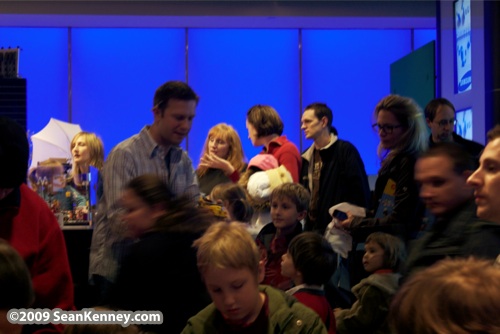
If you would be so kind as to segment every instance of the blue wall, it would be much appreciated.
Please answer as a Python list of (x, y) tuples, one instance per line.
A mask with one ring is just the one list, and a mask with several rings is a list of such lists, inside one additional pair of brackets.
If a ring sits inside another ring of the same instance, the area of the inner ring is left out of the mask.
[(28, 81), (28, 129), (33, 132), (39, 132), (52, 117), (80, 124), (84, 130), (97, 132), (103, 139), (107, 153), (117, 143), (135, 133), (152, 120), (151, 108), (154, 91), (162, 83), (169, 80), (187, 80), (201, 98), (192, 130), (188, 140), (189, 153), (196, 166), (208, 129), (219, 122), (231, 123), (238, 130), (248, 159), (260, 151), (250, 145), (245, 126), (245, 112), (254, 104), (269, 104), (276, 108), (285, 121), (285, 134), (304, 150), (311, 144), (303, 139), (300, 130), (300, 116), (303, 107), (312, 102), (326, 102), (334, 111), (334, 124), (338, 129), (341, 137), (354, 143), (360, 151), (369, 174), (376, 174), (379, 166), (376, 155), (377, 137), (371, 129), (373, 108), (378, 100), (389, 93), (389, 67), (391, 63), (429, 41), (435, 39), (434, 30), (374, 30), (256, 29), (170, 29), (18, 28), (0, 28), (0, 45), (22, 47), (20, 73)]

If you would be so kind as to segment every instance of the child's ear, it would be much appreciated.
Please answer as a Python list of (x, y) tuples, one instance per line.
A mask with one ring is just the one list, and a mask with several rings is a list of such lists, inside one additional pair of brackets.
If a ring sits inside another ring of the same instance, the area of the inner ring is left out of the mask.
[(265, 275), (265, 262), (264, 260), (260, 260), (259, 262), (258, 273), (258, 281), (259, 285), (264, 279)]
[(306, 218), (307, 212), (307, 210), (302, 210), (304, 211), (299, 212), (297, 217), (299, 221), (300, 221)]

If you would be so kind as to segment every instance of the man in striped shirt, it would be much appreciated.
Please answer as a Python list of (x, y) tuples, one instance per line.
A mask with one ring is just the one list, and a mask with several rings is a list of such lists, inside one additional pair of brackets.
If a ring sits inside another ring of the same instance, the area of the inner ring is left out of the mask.
[(125, 224), (120, 218), (120, 205), (119, 201), (123, 188), (131, 179), (144, 174), (155, 174), (162, 177), (176, 196), (186, 195), (192, 198), (194, 206), (199, 196), (199, 188), (192, 163), (187, 153), (179, 146), (190, 131), (199, 97), (195, 93), (187, 84), (177, 81), (169, 81), (158, 88), (154, 94), (153, 109), (154, 121), (152, 125), (147, 125), (137, 134), (118, 144), (110, 153), (103, 168), (104, 192), (98, 206), (98, 214), (96, 215), (90, 253), (89, 277), (100, 293), (101, 302), (105, 302), (111, 285), (116, 276), (118, 267), (131, 240), (127, 237)]

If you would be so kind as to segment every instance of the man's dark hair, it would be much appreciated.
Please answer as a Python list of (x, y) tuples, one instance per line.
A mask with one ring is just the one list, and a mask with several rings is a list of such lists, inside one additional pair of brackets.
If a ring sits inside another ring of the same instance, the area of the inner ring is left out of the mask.
[(313, 110), (316, 117), (320, 120), (324, 117), (326, 117), (328, 121), (328, 126), (332, 129), (333, 114), (331, 109), (324, 103), (320, 103), (316, 102), (316, 103), (309, 104), (309, 105), (305, 107), (304, 111), (309, 109)]
[(431, 100), (426, 106), (424, 112), (426, 120), (427, 119), (432, 122), (434, 119), (436, 115), (437, 110), (440, 106), (444, 105), (450, 107), (455, 113), (455, 108), (453, 104), (448, 100), (444, 98), (438, 98)]
[(154, 95), (153, 106), (161, 110), (162, 114), (167, 107), (170, 99), (175, 99), (185, 101), (196, 101), (198, 104), (199, 98), (191, 87), (185, 83), (181, 81), (168, 81), (157, 88), (157, 89)]
[(497, 124), (495, 127), (488, 131), (487, 136), (488, 141), (491, 141), (495, 139), (500, 138), (500, 124)]
[(303, 282), (310, 285), (324, 285), (331, 277), (336, 267), (336, 255), (331, 246), (325, 238), (314, 232), (304, 232), (293, 238), (289, 245), (288, 251), (292, 258), (295, 269), (302, 274)]
[(453, 169), (458, 175), (462, 175), (466, 171), (474, 171), (476, 163), (472, 156), (460, 145), (452, 142), (442, 142), (438, 143), (420, 156), (420, 158), (439, 157), (446, 157), (450, 159), (453, 164)]
[(255, 105), (248, 110), (247, 115), (247, 121), (254, 127), (257, 132), (257, 137), (263, 137), (276, 134), (276, 135), (281, 136), (283, 132), (284, 125), (278, 113), (273, 107), (265, 105)]

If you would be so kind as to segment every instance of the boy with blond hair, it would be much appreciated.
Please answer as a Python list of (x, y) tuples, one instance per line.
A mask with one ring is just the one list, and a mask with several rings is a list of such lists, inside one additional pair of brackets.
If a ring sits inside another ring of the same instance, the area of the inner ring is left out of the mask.
[(291, 288), (293, 284), (291, 278), (281, 275), (281, 257), (287, 252), (288, 246), (292, 239), (303, 231), (302, 226), (300, 221), (305, 218), (308, 210), (310, 199), (310, 194), (303, 186), (297, 183), (284, 183), (274, 189), (271, 194), (270, 198), (271, 214), (272, 222), (263, 227), (256, 239), (257, 244), (261, 252), (261, 257), (264, 261), (265, 265), (265, 272), (263, 284), (267, 284), (282, 290), (287, 290)]
[(322, 321), (315, 312), (299, 303), (292, 297), (288, 296), (283, 292), (268, 286), (258, 286), (264, 275), (264, 266), (260, 258), (259, 250), (251, 236), (241, 224), (234, 222), (228, 224), (221, 222), (211, 226), (201, 238), (195, 241), (194, 245), (197, 249), (197, 261), (198, 267), (213, 302), (195, 316), (189, 319), (187, 324), (182, 333), (327, 333)]

